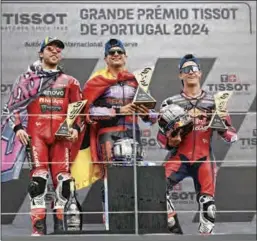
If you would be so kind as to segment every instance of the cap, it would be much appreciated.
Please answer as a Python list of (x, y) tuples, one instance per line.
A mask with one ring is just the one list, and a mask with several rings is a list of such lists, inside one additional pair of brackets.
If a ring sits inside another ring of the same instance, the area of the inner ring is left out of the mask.
[(105, 47), (105, 56), (107, 55), (110, 49), (114, 47), (118, 47), (120, 48), (125, 52), (126, 52), (125, 49), (124, 45), (123, 45), (122, 41), (121, 41), (117, 39), (110, 39), (110, 40), (106, 42)]
[(46, 46), (47, 46), (52, 43), (56, 43), (57, 44), (59, 48), (64, 49), (65, 47), (64, 43), (59, 39), (56, 37), (46, 37), (41, 43), (39, 52), (42, 52)]
[(193, 61), (194, 62), (199, 66), (200, 66), (200, 63), (198, 59), (192, 54), (188, 54), (186, 55), (181, 59), (178, 67), (179, 67), (180, 70), (184, 64), (185, 63), (189, 61)]

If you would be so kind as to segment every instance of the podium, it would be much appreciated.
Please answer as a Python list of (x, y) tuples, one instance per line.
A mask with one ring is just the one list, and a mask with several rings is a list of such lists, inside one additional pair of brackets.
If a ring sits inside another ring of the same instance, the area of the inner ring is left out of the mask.
[[(68, 234), (72, 235), (79, 234), (142, 234), (165, 233), (170, 233), (167, 228), (167, 218), (166, 195), (166, 180), (164, 167), (160, 166), (137, 166), (136, 174), (136, 185), (134, 185), (134, 166), (110, 166), (107, 167), (107, 178), (105, 182), (107, 187), (107, 193), (105, 196), (108, 208), (109, 230), (96, 230), (68, 231), (63, 231), (52, 233), (53, 234)], [(137, 207), (138, 212), (135, 211), (135, 207)], [(117, 213), (109, 213), (111, 212), (119, 212)], [(136, 231), (136, 224), (138, 228)]]
[[(137, 181), (135, 186), (134, 183), (134, 167), (128, 167), (108, 166), (107, 171), (108, 201), (109, 212), (125, 212), (123, 213), (109, 213), (109, 233), (121, 234), (135, 234), (136, 230), (136, 219), (138, 224), (138, 234), (155, 233), (169, 233), (167, 227), (166, 187), (165, 171), (163, 166), (137, 166)], [(137, 214), (135, 210), (136, 205), (138, 209)]]

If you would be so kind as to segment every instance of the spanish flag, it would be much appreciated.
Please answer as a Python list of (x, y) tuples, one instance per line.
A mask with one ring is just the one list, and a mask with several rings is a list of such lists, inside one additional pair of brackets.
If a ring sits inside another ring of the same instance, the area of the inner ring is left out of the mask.
[[(88, 125), (87, 124), (87, 129), (85, 132), (81, 145), (80, 149), (76, 155), (75, 159), (72, 164), (71, 167), (71, 173), (75, 180), (76, 189), (78, 190), (86, 187), (92, 184), (101, 178), (102, 168), (98, 163), (98, 165), (93, 163), (92, 159), (90, 146), (89, 135), (90, 131), (89, 130), (90, 126)], [(80, 138), (82, 139), (82, 135)], [(73, 148), (72, 151), (74, 150)]]

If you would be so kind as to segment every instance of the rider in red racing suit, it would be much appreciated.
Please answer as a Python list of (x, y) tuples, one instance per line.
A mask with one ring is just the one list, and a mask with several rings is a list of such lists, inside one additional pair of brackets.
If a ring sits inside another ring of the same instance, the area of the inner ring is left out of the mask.
[[(13, 129), (17, 136), (24, 145), (28, 144), (28, 137), (30, 136), (33, 163), (30, 163), (31, 172), (30, 173), (31, 179), (28, 190), (31, 200), (32, 235), (41, 235), (46, 234), (46, 207), (45, 198), (47, 191), (48, 169), (49, 167), (56, 194), (56, 198), (53, 205), (54, 213), (54, 230), (62, 230), (63, 224), (63, 212), (64, 206), (70, 194), (69, 183), (72, 180), (70, 172), (70, 151), (73, 138), (77, 140), (77, 136), (80, 131), (80, 121), (78, 117), (71, 130), (71, 138), (56, 138), (55, 134), (60, 126), (66, 118), (67, 111), (69, 103), (80, 101), (82, 97), (79, 82), (71, 76), (65, 74), (57, 67), (53, 69), (45, 68), (47, 61), (55, 61), (64, 47), (64, 45), (59, 39), (46, 38), (42, 43), (40, 52), (45, 59), (44, 66), (42, 62), (35, 66), (31, 66), (31, 69), (20, 80), (20, 84), (17, 84), (13, 91), (13, 95), (8, 104), (9, 107), (18, 102), (20, 92), (18, 91), (23, 89), (22, 96), (28, 99), (28, 103), (24, 108), (26, 108), (28, 119), (27, 128), (22, 125), (20, 112), (16, 110), (13, 119)], [(48, 81), (49, 83), (46, 88), (41, 87)], [(29, 83), (26, 87), (24, 83)]]
[[(181, 133), (172, 139), (171, 137), (159, 130), (157, 137), (158, 142), (162, 148), (170, 150), (170, 155), (168, 161), (164, 164), (166, 172), (166, 176), (168, 185), (168, 191), (171, 191), (173, 186), (180, 182), (187, 176), (192, 176), (197, 194), (197, 200), (200, 206), (200, 220), (199, 233), (211, 233), (214, 227), (215, 213), (214, 197), (215, 191), (216, 167), (212, 153), (211, 140), (212, 142), (213, 129), (207, 127), (216, 108), (213, 95), (205, 92), (198, 87), (198, 95), (193, 97), (188, 95), (183, 91), (178, 95), (165, 99), (160, 108), (173, 104), (179, 105), (188, 112), (193, 120), (194, 127), (192, 131), (185, 136)], [(200, 70), (198, 69), (199, 65), (198, 61), (194, 56), (186, 55), (182, 60), (181, 69), (188, 68), (188, 71), (183, 72), (184, 81), (184, 85), (188, 85), (185, 81), (187, 74), (191, 76), (188, 82), (192, 80), (195, 73), (197, 75)], [(231, 120), (228, 114), (222, 120), (228, 128), (227, 130), (218, 130), (218, 134), (229, 144), (237, 140), (236, 130), (232, 127)], [(170, 198), (167, 198), (168, 210), (168, 221), (170, 231), (176, 233), (183, 233), (178, 221), (177, 216)], [(184, 90), (188, 88), (184, 86)], [(207, 214), (204, 213), (206, 210)]]

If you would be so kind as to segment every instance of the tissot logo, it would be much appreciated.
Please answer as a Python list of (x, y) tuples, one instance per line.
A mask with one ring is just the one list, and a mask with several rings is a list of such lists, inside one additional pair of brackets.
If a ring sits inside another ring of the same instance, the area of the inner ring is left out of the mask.
[(236, 74), (221, 74), (220, 77), (220, 82), (222, 82), (218, 84), (216, 83), (207, 84), (208, 89), (210, 92), (225, 91), (234, 91), (235, 94), (247, 94), (251, 93), (249, 92), (251, 85), (252, 84), (246, 83), (242, 83), (239, 78)]
[(240, 148), (243, 149), (252, 149), (256, 148), (257, 142), (256, 133), (256, 129), (253, 129), (252, 131), (252, 135), (250, 136), (245, 136), (240, 138), (239, 141), (241, 144)]
[(67, 13), (44, 13), (46, 14), (38, 13), (3, 13), (2, 16), (2, 25), (27, 25), (31, 24), (40, 25), (40, 24), (47, 25), (55, 24), (60, 25), (64, 25), (67, 17)]
[(32, 13), (3, 13), (1, 19), (2, 22), (1, 27), (1, 31), (35, 31), (39, 32), (54, 31), (67, 31), (68, 29), (68, 25), (67, 20), (68, 14), (66, 13), (43, 13), (36, 12)]

